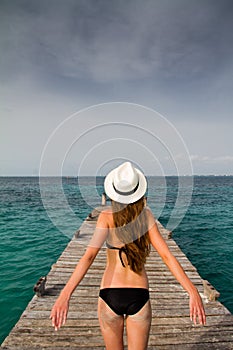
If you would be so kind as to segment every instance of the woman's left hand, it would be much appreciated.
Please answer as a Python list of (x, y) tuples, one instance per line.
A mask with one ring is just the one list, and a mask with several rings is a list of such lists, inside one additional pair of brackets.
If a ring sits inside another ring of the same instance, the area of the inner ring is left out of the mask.
[(190, 306), (190, 317), (191, 321), (193, 321), (196, 326), (197, 322), (197, 318), (199, 319), (199, 323), (202, 325), (205, 325), (206, 323), (206, 317), (204, 308), (202, 300), (197, 290), (195, 293), (190, 295), (189, 308)]

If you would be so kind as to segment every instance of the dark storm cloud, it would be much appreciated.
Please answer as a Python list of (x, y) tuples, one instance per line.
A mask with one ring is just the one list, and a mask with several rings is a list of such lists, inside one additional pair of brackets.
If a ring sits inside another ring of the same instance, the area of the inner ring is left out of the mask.
[[(47, 139), (51, 133), (67, 116), (87, 106), (112, 101), (126, 101), (150, 107), (165, 116), (178, 129), (189, 149), (196, 173), (233, 173), (232, 137), (233, 45), (233, 0), (105, 0), (0, 0), (0, 83), (2, 131), (1, 140), (4, 153), (1, 157), (1, 174), (34, 174), (34, 169), (38, 169), (42, 150)], [(89, 169), (92, 175), (95, 169)]]
[(208, 78), (227, 66), (232, 64), (233, 2), (228, 0), (218, 1), (189, 1), (185, 0), (167, 1), (73, 1), (1, 1), (0, 7), (1, 19), (1, 76), (7, 80), (12, 79), (26, 72), (35, 76), (50, 79), (57, 77), (92, 80), (98, 82), (109, 82), (119, 80), (151, 79), (170, 80), (176, 77), (182, 80), (189, 79), (197, 79), (204, 76)]

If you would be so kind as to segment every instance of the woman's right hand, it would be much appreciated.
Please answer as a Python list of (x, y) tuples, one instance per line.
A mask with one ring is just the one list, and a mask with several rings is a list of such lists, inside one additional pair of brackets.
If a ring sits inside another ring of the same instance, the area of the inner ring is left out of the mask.
[(61, 326), (65, 324), (67, 317), (69, 306), (69, 299), (66, 298), (61, 295), (60, 295), (54, 305), (51, 312), (50, 317), (52, 320), (52, 325), (55, 329), (56, 332)]

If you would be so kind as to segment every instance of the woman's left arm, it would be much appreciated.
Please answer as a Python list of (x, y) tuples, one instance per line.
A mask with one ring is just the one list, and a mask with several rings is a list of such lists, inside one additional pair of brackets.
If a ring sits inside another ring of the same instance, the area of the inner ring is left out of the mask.
[(189, 307), (190, 305), (190, 318), (196, 325), (197, 321), (197, 315), (199, 319), (199, 323), (204, 325), (206, 323), (206, 319), (205, 312), (201, 298), (198, 291), (186, 274), (180, 264), (171, 252), (168, 247), (165, 241), (161, 235), (158, 228), (154, 218), (152, 218), (152, 214), (148, 214), (151, 216), (149, 222), (150, 222), (148, 231), (151, 243), (157, 251), (169, 269), (177, 280), (188, 293), (190, 298)]

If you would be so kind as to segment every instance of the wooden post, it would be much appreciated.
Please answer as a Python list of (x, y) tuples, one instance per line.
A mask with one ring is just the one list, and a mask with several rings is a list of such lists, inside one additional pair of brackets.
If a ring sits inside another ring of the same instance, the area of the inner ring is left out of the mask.
[(40, 277), (40, 278), (36, 284), (35, 284), (33, 289), (36, 294), (36, 295), (40, 297), (44, 295), (45, 291), (45, 284), (47, 279), (46, 276), (44, 277)]
[(215, 290), (213, 286), (206, 280), (202, 280), (204, 288), (204, 295), (211, 301), (215, 301), (219, 298), (220, 294), (217, 290)]
[(168, 231), (167, 236), (168, 239), (171, 239), (172, 237), (172, 231)]
[(105, 206), (106, 204), (106, 195), (104, 192), (102, 195), (102, 206)]

